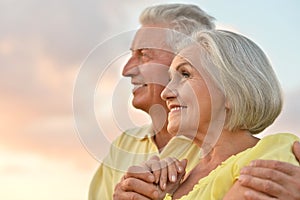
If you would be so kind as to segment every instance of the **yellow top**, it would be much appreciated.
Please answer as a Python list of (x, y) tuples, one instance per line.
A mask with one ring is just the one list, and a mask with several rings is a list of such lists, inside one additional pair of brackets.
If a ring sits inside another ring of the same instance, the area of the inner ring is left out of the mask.
[[(279, 133), (281, 134), (270, 135), (263, 138), (253, 147), (246, 150), (236, 155), (234, 155), (227, 159), (207, 176), (201, 179), (188, 194), (180, 198), (180, 200), (192, 200), (196, 199), (211, 200), (221, 200), (231, 187), (238, 178), (240, 174), (240, 170), (245, 166), (249, 164), (253, 160), (258, 159), (273, 160), (277, 160), (291, 163), (296, 165), (300, 165), (299, 164), (292, 152), (292, 146), (295, 141), (300, 139), (296, 136), (291, 134), (283, 133)], [(166, 195), (165, 200), (171, 200), (172, 196)]]
[(134, 165), (138, 165), (147, 160), (154, 155), (158, 155), (162, 158), (169, 157), (175, 157), (180, 160), (184, 158), (188, 159), (187, 171), (191, 170), (196, 165), (199, 160), (199, 148), (191, 142), (192, 141), (182, 136), (174, 137), (160, 153), (153, 141), (153, 131), (152, 126), (148, 125), (141, 127), (128, 130), (121, 134), (111, 145), (109, 153), (97, 170), (90, 185), (89, 194), (89, 200), (98, 200), (103, 199), (108, 200), (112, 199), (112, 197), (115, 186), (130, 166)]

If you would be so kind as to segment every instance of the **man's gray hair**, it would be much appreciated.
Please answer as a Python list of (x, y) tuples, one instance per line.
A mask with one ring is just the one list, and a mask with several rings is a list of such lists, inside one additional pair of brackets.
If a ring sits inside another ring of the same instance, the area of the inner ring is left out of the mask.
[(175, 31), (168, 31), (169, 33), (166, 38), (166, 42), (168, 46), (175, 50), (176, 48), (174, 45), (183, 40), (187, 39), (193, 33), (200, 30), (206, 30), (215, 29), (215, 25), (214, 22), (215, 18), (209, 15), (204, 11), (197, 6), (189, 4), (162, 4), (148, 7), (142, 12), (139, 19), (142, 26), (152, 25), (170, 29)]

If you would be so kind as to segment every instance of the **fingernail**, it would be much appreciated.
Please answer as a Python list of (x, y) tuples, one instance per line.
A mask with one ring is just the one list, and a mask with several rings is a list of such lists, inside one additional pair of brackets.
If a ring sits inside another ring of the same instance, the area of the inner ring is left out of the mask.
[(155, 179), (153, 175), (149, 175), (148, 178), (148, 179), (150, 182), (154, 182), (155, 180)]
[(153, 193), (153, 197), (156, 198), (158, 198), (159, 194), (158, 191), (155, 190)]
[(255, 161), (251, 161), (249, 165), (250, 166), (255, 166)]
[(163, 184), (161, 189), (164, 190), (166, 189), (166, 183)]
[(181, 173), (183, 170), (183, 168), (182, 167), (178, 167), (179, 172)]
[(246, 178), (245, 175), (240, 175), (238, 179), (240, 182), (243, 182), (245, 179)]
[(176, 176), (174, 175), (171, 176), (171, 181), (174, 182), (176, 182)]

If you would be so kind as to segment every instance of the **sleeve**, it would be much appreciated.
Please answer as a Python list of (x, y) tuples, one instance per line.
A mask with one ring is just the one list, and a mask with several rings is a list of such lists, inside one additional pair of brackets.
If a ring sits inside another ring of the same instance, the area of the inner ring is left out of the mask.
[(242, 168), (247, 165), (253, 160), (259, 159), (268, 160), (276, 160), (284, 162), (286, 162), (299, 166), (299, 164), (297, 160), (292, 151), (292, 146), (295, 141), (299, 140), (300, 139), (296, 136), (292, 134), (285, 133), (281, 133), (279, 134), (271, 135), (267, 136), (260, 141), (255, 147), (247, 152), (246, 155), (242, 156), (238, 161), (235, 166), (235, 172), (234, 177), (236, 180), (239, 176), (239, 173)]
[(172, 197), (168, 192), (164, 198), (164, 200), (172, 200)]
[(100, 200), (104, 199), (108, 200), (112, 199), (113, 194), (115, 185), (114, 179), (114, 168), (112, 167), (108, 164), (106, 163), (113, 163), (113, 162), (116, 158), (116, 154), (114, 146), (117, 145), (120, 138), (117, 138), (112, 144), (110, 148), (110, 150), (108, 154), (100, 165), (95, 174), (90, 184), (88, 198), (90, 200)]
[(89, 195), (88, 199), (91, 200), (110, 199), (112, 199), (113, 191), (113, 184), (108, 180), (112, 180), (112, 172), (110, 168), (108, 166), (101, 164), (97, 170), (91, 182), (89, 190)]

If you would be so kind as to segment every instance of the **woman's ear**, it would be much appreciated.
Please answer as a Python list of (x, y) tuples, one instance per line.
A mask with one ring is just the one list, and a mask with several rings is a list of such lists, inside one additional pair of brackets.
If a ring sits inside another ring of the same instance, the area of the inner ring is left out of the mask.
[(225, 109), (229, 110), (231, 108), (230, 103), (226, 97), (225, 102)]

